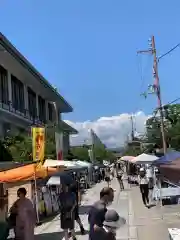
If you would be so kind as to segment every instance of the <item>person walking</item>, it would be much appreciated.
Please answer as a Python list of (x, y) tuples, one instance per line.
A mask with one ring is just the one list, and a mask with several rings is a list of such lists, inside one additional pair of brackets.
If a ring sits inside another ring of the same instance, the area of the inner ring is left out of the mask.
[(59, 197), (60, 207), (60, 211), (61, 227), (64, 231), (64, 236), (65, 240), (67, 240), (69, 239), (69, 235), (68, 230), (70, 230), (73, 240), (77, 240), (76, 239), (74, 228), (74, 222), (75, 218), (74, 213), (74, 209), (76, 205), (76, 197), (74, 193), (70, 191), (69, 186), (70, 185), (63, 185), (62, 188), (62, 192), (61, 192)]
[(146, 175), (145, 169), (144, 168), (140, 168), (138, 179), (139, 184), (140, 188), (140, 190), (142, 197), (143, 202), (145, 206), (149, 208), (149, 192), (148, 179)]
[(123, 176), (123, 171), (122, 170), (118, 170), (117, 173), (117, 179), (120, 186), (121, 191), (125, 189), (124, 188), (123, 179), (122, 180)]
[(34, 230), (36, 222), (36, 216), (34, 208), (32, 202), (26, 196), (27, 192), (25, 188), (19, 188), (17, 192), (18, 200), (16, 200), (10, 209), (10, 216), (14, 216), (14, 227), (15, 239), (18, 240), (33, 240), (34, 238)]
[(148, 179), (149, 196), (149, 200), (150, 204), (153, 204), (153, 191), (155, 183), (154, 182), (153, 167), (149, 165), (147, 165), (146, 174), (146, 175)]
[[(73, 192), (75, 194), (76, 198), (76, 203), (74, 209), (74, 218), (75, 220), (78, 224), (80, 228), (81, 234), (83, 235), (85, 234), (85, 230), (81, 221), (79, 214), (79, 199), (81, 198), (80, 195), (80, 184), (76, 175), (75, 178), (74, 182), (70, 188), (71, 192)], [(71, 232), (70, 231), (69, 236), (71, 236)]]
[(107, 211), (107, 206), (111, 204), (113, 202), (114, 198), (114, 191), (113, 189), (108, 187), (105, 187), (101, 190), (100, 195), (100, 200), (96, 202), (91, 206), (88, 217), (88, 221), (90, 226), (89, 236), (89, 240), (94, 240), (94, 232), (100, 228), (103, 227), (103, 223), (105, 219), (105, 215)]
[(105, 178), (106, 183), (107, 181), (108, 187), (110, 187), (111, 177), (110, 168), (108, 168), (106, 169)]
[(126, 221), (125, 219), (120, 217), (118, 213), (114, 210), (107, 210), (106, 214), (105, 215), (105, 219), (103, 223), (103, 227), (99, 228), (94, 232), (94, 236), (93, 240), (97, 240), (101, 239), (106, 240), (116, 240), (116, 232), (120, 227), (126, 223)]

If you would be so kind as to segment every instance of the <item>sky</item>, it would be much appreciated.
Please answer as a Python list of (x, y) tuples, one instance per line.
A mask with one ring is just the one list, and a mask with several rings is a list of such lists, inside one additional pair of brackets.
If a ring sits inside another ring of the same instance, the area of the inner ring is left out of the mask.
[[(145, 100), (140, 94), (147, 89), (148, 85), (153, 83), (152, 70), (152, 57), (148, 55), (137, 55), (138, 50), (148, 49), (148, 40), (151, 35), (155, 36), (158, 57), (180, 42), (180, 30), (179, 26), (180, 18), (179, 10), (180, 4), (179, 0), (174, 0), (173, 4), (168, 1), (154, 1), (149, 2), (142, 0), (133, 1), (107, 0), (55, 0), (51, 1), (37, 0), (1, 0), (0, 30), (20, 51), (47, 79), (53, 86), (57, 87), (59, 91), (74, 108), (74, 112), (63, 116), (68, 122), (79, 130), (79, 136), (72, 138), (78, 141), (88, 137), (87, 129), (92, 126), (100, 136), (104, 142), (110, 146), (117, 146), (122, 144), (130, 131), (130, 114), (134, 114), (138, 132), (144, 132), (144, 122), (157, 105), (156, 97), (151, 95)], [(180, 68), (180, 48), (159, 61), (159, 73), (163, 103), (166, 103), (180, 96), (179, 90)]]

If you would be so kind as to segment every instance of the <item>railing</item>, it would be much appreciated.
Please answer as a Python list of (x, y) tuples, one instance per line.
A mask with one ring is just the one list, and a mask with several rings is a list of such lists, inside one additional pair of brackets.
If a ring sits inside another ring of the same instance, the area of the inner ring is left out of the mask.
[(47, 122), (45, 121), (40, 120), (38, 116), (32, 116), (29, 111), (28, 109), (21, 109), (21, 110), (14, 108), (12, 102), (8, 101), (9, 102), (5, 103), (1, 100), (0, 101), (0, 109), (2, 109), (8, 112), (12, 113), (32, 122), (32, 124), (43, 125)]

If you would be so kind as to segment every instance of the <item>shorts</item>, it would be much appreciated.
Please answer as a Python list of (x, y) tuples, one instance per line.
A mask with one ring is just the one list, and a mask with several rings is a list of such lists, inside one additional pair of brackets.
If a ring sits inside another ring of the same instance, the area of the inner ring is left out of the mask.
[(66, 218), (65, 214), (63, 213), (61, 213), (61, 227), (63, 230), (70, 229), (70, 230), (74, 229), (74, 213), (72, 217), (73, 218)]
[(110, 177), (105, 177), (105, 181), (107, 182), (110, 182)]

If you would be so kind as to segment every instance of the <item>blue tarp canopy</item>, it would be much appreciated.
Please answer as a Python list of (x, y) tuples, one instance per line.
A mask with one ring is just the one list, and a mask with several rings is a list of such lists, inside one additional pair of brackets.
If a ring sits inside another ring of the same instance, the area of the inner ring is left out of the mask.
[(165, 155), (161, 157), (152, 164), (158, 165), (165, 164), (169, 164), (173, 161), (174, 161), (179, 158), (180, 158), (180, 152), (176, 151), (172, 151), (165, 154)]

